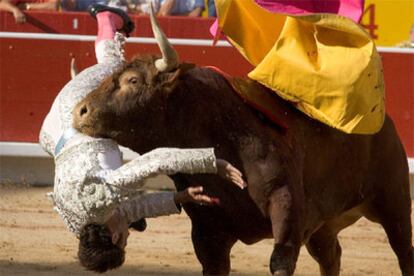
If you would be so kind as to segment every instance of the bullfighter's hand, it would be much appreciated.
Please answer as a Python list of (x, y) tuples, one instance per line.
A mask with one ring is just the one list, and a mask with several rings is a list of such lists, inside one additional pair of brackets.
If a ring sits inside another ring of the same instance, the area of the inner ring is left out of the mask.
[(241, 172), (227, 161), (222, 159), (217, 159), (216, 161), (217, 173), (218, 175), (227, 180), (232, 182), (236, 185), (243, 189), (247, 187), (247, 183), (243, 180)]
[(26, 21), (26, 17), (24, 13), (19, 10), (21, 9), (16, 8), (12, 10), (14, 11), (12, 12), (15, 19), (15, 22), (19, 24), (27, 22)]
[(203, 187), (199, 186), (197, 187), (189, 187), (185, 190), (180, 192), (177, 192), (174, 197), (174, 200), (176, 204), (180, 204), (187, 203), (191, 202), (200, 205), (219, 205), (220, 203), (219, 199), (217, 198), (211, 197), (204, 194), (203, 193)]

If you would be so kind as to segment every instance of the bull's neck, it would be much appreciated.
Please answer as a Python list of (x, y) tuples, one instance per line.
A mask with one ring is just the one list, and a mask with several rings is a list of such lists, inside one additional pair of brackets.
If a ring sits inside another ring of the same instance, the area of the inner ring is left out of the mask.
[[(210, 80), (203, 76), (201, 80), (196, 77), (190, 78), (179, 86), (169, 100), (166, 117), (169, 133), (166, 134), (171, 146), (180, 146), (197, 147), (212, 146), (216, 147), (225, 144), (231, 145), (238, 143), (237, 139), (241, 139), (245, 136), (259, 136), (258, 120), (253, 111), (245, 105), (235, 93), (224, 78), (218, 78)], [(212, 82), (211, 86), (208, 81)]]

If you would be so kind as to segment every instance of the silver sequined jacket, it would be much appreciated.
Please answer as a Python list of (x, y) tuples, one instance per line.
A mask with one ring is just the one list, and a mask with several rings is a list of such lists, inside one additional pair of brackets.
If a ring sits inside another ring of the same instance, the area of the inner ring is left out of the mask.
[(159, 148), (138, 157), (115, 170), (102, 170), (98, 161), (98, 154), (109, 149), (118, 149), (117, 144), (110, 139), (94, 139), (63, 150), (55, 159), (56, 172), (54, 190), (50, 195), (55, 205), (55, 209), (61, 216), (70, 230), (78, 235), (82, 227), (88, 223), (103, 223), (111, 216), (113, 209), (119, 207), (130, 223), (144, 217), (153, 217), (180, 212), (173, 200), (174, 193), (170, 192), (143, 194), (141, 188), (149, 177), (164, 174), (170, 175), (178, 172), (185, 173), (216, 173), (215, 158), (213, 149), (189, 149)]
[(167, 148), (157, 149), (138, 157), (122, 166), (122, 155), (116, 143), (109, 139), (97, 139), (79, 133), (70, 138), (60, 150), (56, 150), (62, 136), (72, 125), (72, 110), (75, 105), (100, 84), (102, 80), (118, 69), (123, 64), (123, 35), (117, 34), (114, 40), (107, 40), (96, 46), (98, 63), (84, 70), (69, 82), (65, 86), (56, 98), (40, 132), (39, 142), (44, 149), (55, 158), (55, 180), (53, 193), (48, 194), (54, 203), (54, 208), (61, 216), (70, 230), (78, 235), (82, 227), (88, 223), (104, 223), (116, 207), (125, 214), (130, 223), (143, 217), (152, 217), (171, 214), (180, 212), (174, 202), (172, 192), (143, 194), (141, 188), (147, 178), (160, 174), (189, 173), (216, 173), (216, 167), (213, 149), (181, 149)]

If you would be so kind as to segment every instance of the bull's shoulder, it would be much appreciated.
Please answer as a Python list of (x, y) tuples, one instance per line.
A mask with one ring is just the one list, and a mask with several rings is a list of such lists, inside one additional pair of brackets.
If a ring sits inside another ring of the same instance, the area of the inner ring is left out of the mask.
[(212, 67), (201, 67), (197, 66), (189, 70), (183, 75), (183, 79), (187, 81), (193, 82), (194, 81), (198, 81), (208, 86), (213, 88), (222, 89), (227, 87), (230, 88), (229, 83), (229, 79), (234, 78), (228, 75), (227, 75), (219, 70), (217, 70)]

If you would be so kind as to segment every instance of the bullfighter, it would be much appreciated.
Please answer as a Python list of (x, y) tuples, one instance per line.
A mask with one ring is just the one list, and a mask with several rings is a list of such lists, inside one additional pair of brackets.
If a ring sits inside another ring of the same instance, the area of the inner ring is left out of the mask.
[(191, 187), (181, 192), (164, 192), (143, 194), (142, 187), (147, 178), (161, 174), (171, 175), (177, 173), (215, 173), (241, 187), (246, 185), (239, 170), (226, 161), (215, 157), (213, 148), (188, 149), (160, 148), (140, 156), (123, 166), (121, 151), (112, 139), (95, 138), (79, 133), (72, 128), (72, 110), (76, 104), (92, 91), (108, 76), (123, 66), (124, 59), (123, 52), (124, 36), (116, 31), (121, 31), (129, 36), (135, 26), (126, 13), (121, 10), (101, 5), (92, 5), (89, 11), (98, 21), (98, 33), (95, 43), (95, 50), (98, 64), (86, 69), (66, 84), (57, 96), (43, 123), (40, 133), (39, 141), (44, 150), (55, 158), (55, 177), (54, 190), (49, 195), (54, 204), (54, 208), (60, 215), (71, 232), (75, 233), (80, 240), (78, 255), (81, 265), (90, 270), (101, 272), (118, 267), (124, 263), (129, 224), (142, 218), (180, 213), (180, 203), (190, 202), (209, 205), (218, 204), (218, 200), (203, 193), (203, 187)]

